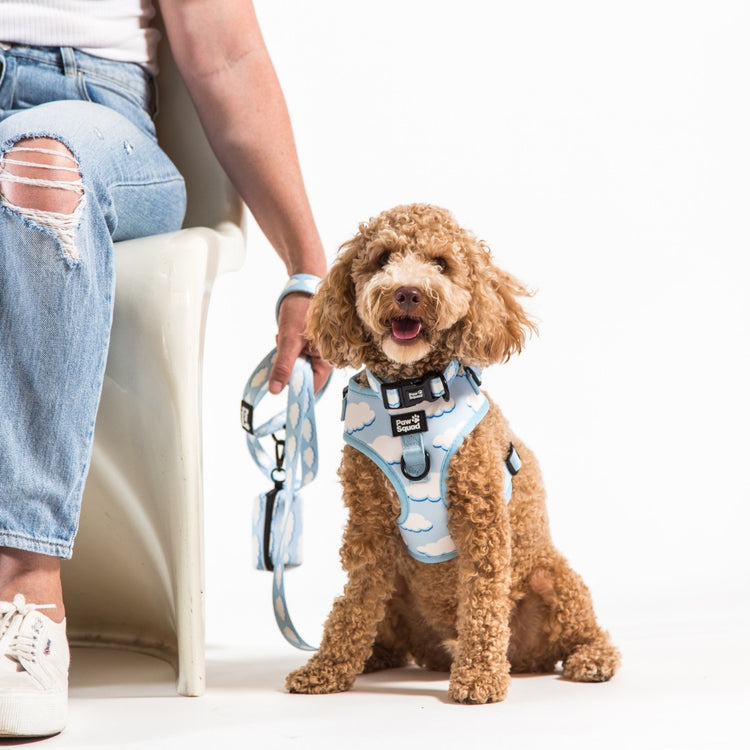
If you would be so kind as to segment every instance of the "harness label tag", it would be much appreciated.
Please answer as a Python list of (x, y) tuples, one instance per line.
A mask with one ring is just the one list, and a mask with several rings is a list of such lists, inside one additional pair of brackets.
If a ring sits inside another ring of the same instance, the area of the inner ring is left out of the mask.
[(391, 415), (392, 436), (397, 437), (415, 433), (428, 432), (427, 420), (425, 411), (418, 411), (400, 415)]
[(406, 406), (412, 403), (419, 403), (420, 401), (427, 400), (427, 397), (424, 384), (406, 386), (402, 387), (402, 395), (405, 402), (401, 405)]
[(253, 434), (252, 418), (253, 406), (242, 399), (241, 404), (240, 418), (242, 429), (251, 434)]

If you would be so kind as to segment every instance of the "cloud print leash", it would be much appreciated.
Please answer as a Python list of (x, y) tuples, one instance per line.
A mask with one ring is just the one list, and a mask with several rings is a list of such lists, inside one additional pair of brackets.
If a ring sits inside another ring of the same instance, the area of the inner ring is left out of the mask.
[[(308, 360), (300, 358), (296, 361), (289, 384), (286, 410), (278, 413), (259, 426), (253, 425), (253, 413), (268, 389), (268, 378), (276, 352), (275, 348), (262, 361), (250, 377), (245, 388), (241, 408), (241, 419), (249, 452), (255, 463), (274, 485), (271, 490), (258, 496), (256, 503), (257, 519), (254, 525), (254, 537), (258, 551), (257, 568), (273, 571), (273, 608), (278, 627), (289, 643), (302, 650), (317, 650), (301, 637), (292, 621), (286, 601), (284, 582), (284, 569), (299, 565), (301, 561), (299, 551), (302, 529), (301, 489), (316, 477), (318, 466), (317, 432), (315, 423), (312, 367)], [(263, 446), (261, 438), (271, 437), (274, 443), (273, 458)], [(274, 433), (284, 431), (283, 440)]]
[[(246, 443), (252, 459), (273, 484), (273, 489), (256, 497), (254, 531), (258, 569), (273, 571), (272, 599), (275, 619), (282, 634), (290, 644), (302, 650), (317, 650), (301, 637), (292, 621), (286, 600), (284, 581), (284, 569), (300, 565), (300, 547), (302, 524), (301, 489), (316, 477), (318, 466), (317, 433), (314, 410), (315, 402), (327, 388), (327, 381), (316, 397), (313, 386), (313, 371), (310, 359), (299, 357), (295, 362), (287, 391), (286, 409), (277, 413), (259, 426), (254, 424), (254, 414), (259, 403), (268, 392), (269, 376), (277, 350), (273, 349), (263, 359), (250, 376), (244, 389), (241, 407), (241, 424), (246, 433)], [(277, 303), (277, 319), (281, 302), (287, 294), (294, 292), (314, 293), (320, 278), (304, 274), (291, 277)], [(273, 440), (273, 458), (263, 446), (260, 440), (269, 437)], [(282, 430), (285, 437), (279, 438), (276, 434)]]

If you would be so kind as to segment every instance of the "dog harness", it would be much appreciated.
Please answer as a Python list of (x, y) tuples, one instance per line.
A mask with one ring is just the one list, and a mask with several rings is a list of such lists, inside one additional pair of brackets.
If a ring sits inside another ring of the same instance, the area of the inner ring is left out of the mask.
[[(358, 383), (361, 373), (353, 377), (344, 392), (342, 411), (344, 426), (344, 441), (372, 459), (389, 479), (400, 499), (401, 511), (397, 523), (409, 554), (421, 562), (436, 563), (454, 558), (458, 554), (448, 529), (447, 476), (448, 465), (466, 437), (488, 412), (489, 400), (479, 389), (480, 382), (478, 373), (454, 360), (440, 373), (432, 373), (421, 379), (384, 383), (368, 370), (364, 371), (368, 386)], [(512, 477), (521, 467), (520, 457), (511, 443), (509, 454), (503, 465), (505, 473), (505, 501), (509, 502), (512, 490)]]

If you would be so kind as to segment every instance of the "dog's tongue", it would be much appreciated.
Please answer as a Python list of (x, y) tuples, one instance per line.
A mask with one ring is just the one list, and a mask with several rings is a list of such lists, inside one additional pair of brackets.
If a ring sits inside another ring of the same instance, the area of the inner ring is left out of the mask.
[(420, 333), (422, 325), (419, 320), (408, 318), (397, 318), (392, 321), (392, 331), (395, 338), (401, 340), (409, 340), (414, 338)]

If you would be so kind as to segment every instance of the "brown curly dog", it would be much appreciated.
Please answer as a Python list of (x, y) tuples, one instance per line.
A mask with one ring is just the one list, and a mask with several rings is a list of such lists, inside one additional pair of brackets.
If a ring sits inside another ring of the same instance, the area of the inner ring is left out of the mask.
[[(320, 649), (305, 666), (288, 675), (286, 688), (293, 693), (329, 693), (349, 690), (357, 674), (414, 663), (432, 670), (450, 671), (450, 698), (463, 703), (487, 703), (504, 699), (512, 672), (551, 672), (561, 660), (565, 678), (594, 683), (612, 678), (620, 656), (596, 620), (588, 589), (551, 542), (541, 473), (534, 455), (512, 431), (497, 405), (487, 400), (488, 408), (448, 462), (443, 506), (447, 506), (447, 546), (456, 555), (437, 563), (415, 558), (405, 545), (404, 501), (384, 470), (354, 445), (346, 444), (339, 473), (349, 518), (340, 555), (349, 580), (327, 621)], [(339, 367), (367, 367), (356, 379), (364, 394), (370, 384), (403, 381), (437, 385), (439, 398), (416, 406), (430, 416), (438, 403), (448, 412), (453, 405), (448, 391), (478, 368), (503, 361), (520, 350), (533, 327), (516, 298), (529, 294), (519, 282), (493, 265), (488, 247), (458, 225), (447, 211), (425, 204), (396, 207), (360, 226), (357, 235), (345, 245), (313, 300), (307, 331), (323, 357)], [(506, 504), (507, 473), (503, 468), (513, 443), (523, 464), (512, 480), (512, 497)], [(460, 374), (451, 384), (439, 378), (457, 360)], [(401, 462), (392, 473), (405, 472), (409, 481), (420, 479)], [(468, 400), (485, 399), (477, 387)], [(429, 419), (414, 417), (421, 431)], [(412, 398), (413, 387), (400, 393)]]

